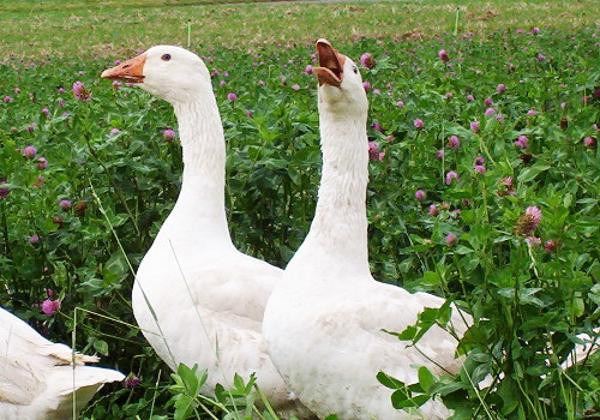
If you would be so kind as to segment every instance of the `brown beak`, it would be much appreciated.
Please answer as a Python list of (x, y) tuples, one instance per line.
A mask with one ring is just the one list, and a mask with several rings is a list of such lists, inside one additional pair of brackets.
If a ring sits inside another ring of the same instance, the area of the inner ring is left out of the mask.
[(343, 77), (343, 68), (345, 61), (345, 56), (338, 53), (326, 39), (319, 39), (316, 44), (317, 51), (320, 66), (313, 69), (316, 75), (320, 85), (326, 84), (337, 87), (340, 87)]
[(143, 83), (144, 76), (143, 74), (143, 70), (146, 58), (145, 54), (141, 54), (114, 67), (103, 71), (101, 75), (102, 78), (121, 80), (130, 83)]

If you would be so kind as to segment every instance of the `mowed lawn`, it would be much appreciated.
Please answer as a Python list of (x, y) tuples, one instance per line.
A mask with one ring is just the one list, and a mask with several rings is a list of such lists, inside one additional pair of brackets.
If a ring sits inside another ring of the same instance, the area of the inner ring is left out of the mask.
[(571, 30), (586, 26), (600, 24), (597, 0), (565, 1), (527, 1), (507, 0), (450, 2), (441, 0), (325, 3), (317, 2), (296, 2), (227, 4), (205, 1), (78, 1), (66, 2), (55, 0), (45, 2), (22, 0), (0, 4), (0, 60), (4, 62), (17, 59), (38, 61), (46, 57), (68, 57), (80, 59), (126, 55), (154, 44), (176, 44), (186, 46), (189, 41), (194, 48), (204, 51), (257, 48), (312, 42), (319, 37), (326, 37), (338, 45), (344, 45), (362, 37), (392, 38), (398, 41), (425, 39), (455, 32), (459, 36), (473, 33), (478, 36), (512, 28), (538, 26)]

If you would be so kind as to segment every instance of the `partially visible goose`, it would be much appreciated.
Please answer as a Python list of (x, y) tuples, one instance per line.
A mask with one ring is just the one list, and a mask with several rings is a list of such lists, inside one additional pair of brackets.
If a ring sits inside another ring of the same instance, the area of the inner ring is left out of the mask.
[[(347, 57), (338, 53), (326, 40), (318, 40), (317, 50), (321, 67), (315, 69), (319, 81), (318, 100), (323, 168), (315, 215), (307, 237), (286, 268), (282, 282), (278, 283), (268, 302), (263, 323), (263, 329), (272, 360), (290, 387), (307, 407), (320, 418), (336, 412), (341, 419), (377, 419), (412, 418), (416, 414), (395, 410), (390, 403), (390, 391), (377, 382), (377, 371), (384, 371), (408, 384), (418, 382), (417, 368), (426, 365), (435, 375), (443, 372), (427, 358), (434, 360), (450, 372), (458, 372), (462, 363), (455, 356), (457, 341), (441, 328), (432, 327), (420, 341), (418, 347), (427, 357), (413, 347), (407, 348), (394, 337), (384, 333), (382, 329), (401, 331), (416, 321), (418, 313), (427, 307), (440, 307), (445, 301), (428, 293), (412, 294), (401, 288), (375, 281), (369, 270), (367, 242), (366, 190), (368, 179), (368, 147), (366, 130), (368, 103), (357, 66)], [(448, 418), (451, 413), (440, 401), (430, 401), (421, 407), (419, 415), (427, 419)], [(467, 326), (455, 308), (451, 320), (458, 334), (463, 334)]]
[(77, 412), (86, 405), (103, 384), (123, 380), (125, 376), (116, 370), (85, 366), (83, 364), (98, 362), (98, 357), (76, 354), (66, 345), (53, 343), (44, 338), (26, 323), (0, 307), (0, 420), (54, 420), (71, 418), (73, 406), (73, 394), (75, 394), (76, 408)]
[[(227, 225), (224, 196), (225, 176), (225, 142), (221, 119), (212, 87), (210, 75), (203, 61), (196, 55), (182, 48), (171, 46), (155, 46), (138, 56), (102, 73), (102, 77), (135, 83), (148, 92), (171, 103), (177, 117), (183, 153), (184, 170), (181, 191), (176, 203), (139, 267), (133, 291), (132, 303), (135, 317), (145, 336), (160, 357), (174, 370), (179, 363), (208, 369), (208, 379), (201, 392), (212, 393), (217, 382), (230, 387), (236, 372), (247, 379), (255, 371), (258, 383), (276, 410), (283, 413), (305, 413), (291, 394), (269, 358), (261, 331), (264, 308), (275, 283), (282, 278), (282, 270), (238, 251), (232, 242)], [(148, 302), (159, 320), (156, 324)]]

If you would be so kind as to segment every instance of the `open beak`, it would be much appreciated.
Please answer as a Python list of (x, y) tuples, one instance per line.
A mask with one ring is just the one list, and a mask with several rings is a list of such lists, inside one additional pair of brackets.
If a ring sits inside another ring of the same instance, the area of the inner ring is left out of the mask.
[(100, 77), (115, 80), (119, 80), (130, 83), (143, 83), (144, 76), (143, 74), (143, 70), (146, 58), (145, 54), (141, 54), (116, 66), (103, 71)]
[(317, 51), (320, 66), (313, 69), (317, 76), (318, 81), (320, 85), (326, 84), (337, 87), (340, 87), (343, 77), (343, 68), (345, 61), (345, 56), (338, 53), (326, 39), (319, 39), (316, 44)]

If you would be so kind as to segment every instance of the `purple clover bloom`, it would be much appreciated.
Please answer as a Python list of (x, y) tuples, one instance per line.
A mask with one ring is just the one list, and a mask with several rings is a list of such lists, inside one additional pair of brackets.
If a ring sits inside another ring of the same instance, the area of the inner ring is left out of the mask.
[(425, 200), (426, 196), (426, 192), (420, 189), (415, 192), (415, 199), (420, 202), (424, 200)]
[(32, 234), (28, 239), (29, 244), (34, 245), (38, 244), (40, 240), (40, 239), (39, 235), (35, 234)]
[(375, 161), (380, 161), (384, 159), (385, 153), (384, 152), (380, 152), (379, 145), (376, 141), (369, 141), (368, 144), (369, 159)]
[(524, 149), (528, 147), (528, 137), (524, 135), (520, 135), (514, 143), (516, 147), (521, 148), (519, 149)]
[(304, 73), (308, 75), (312, 75), (313, 73), (313, 66), (309, 64), (309, 65), (306, 66), (304, 70)]
[(32, 145), (30, 145), (23, 148), (22, 153), (23, 156), (29, 159), (31, 159), (35, 157), (37, 153), (37, 149)]
[(83, 101), (87, 101), (91, 98), (91, 94), (90, 92), (86, 90), (85, 86), (82, 81), (77, 81), (73, 83), (72, 87), (72, 91), (74, 96), (77, 100)]
[(478, 133), (480, 129), (480, 125), (478, 121), (472, 121), (470, 124), (470, 128), (473, 133)]
[(505, 84), (501, 83), (497, 85), (496, 89), (497, 93), (501, 94), (505, 92), (506, 91), (506, 87)]
[(481, 165), (475, 165), (474, 168), (475, 172), (482, 174), (486, 172), (486, 170), (485, 166)]
[(413, 123), (415, 128), (417, 129), (421, 129), (424, 128), (424, 121), (422, 119), (418, 118), (416, 118)]
[(493, 104), (493, 100), (489, 97), (484, 100), (484, 105), (488, 107), (491, 107)]
[(440, 149), (436, 151), (436, 157), (438, 160), (442, 160), (445, 156), (445, 152), (444, 149)]
[(40, 170), (45, 170), (48, 166), (48, 162), (46, 158), (44, 157), (39, 157), (37, 160), (37, 168)]
[(550, 253), (554, 252), (557, 246), (557, 242), (554, 240), (547, 240), (544, 245), (544, 248), (546, 252), (550, 254)]
[(375, 62), (371, 54), (369, 53), (363, 53), (360, 58), (360, 62), (362, 66), (369, 69), (373, 68), (375, 64)]
[(234, 102), (237, 101), (238, 98), (236, 94), (232, 92), (230, 92), (229, 94), (228, 92), (227, 98), (230, 102)]
[(2, 178), (0, 178), (0, 200), (3, 199), (5, 199), (10, 193), (10, 189), (6, 183), (6, 179)]
[(595, 138), (590, 136), (586, 136), (583, 140), (583, 143), (585, 147), (590, 148), (594, 148), (596, 144), (596, 140)]
[(450, 247), (456, 244), (457, 240), (458, 240), (457, 236), (453, 233), (448, 233), (445, 239), (446, 244)]
[(428, 209), (428, 214), (433, 217), (437, 216), (439, 213), (439, 211), (436, 205), (435, 204), (431, 204)]
[(446, 185), (451, 185), (452, 181), (457, 180), (458, 180), (459, 176), (458, 176), (457, 172), (453, 171), (448, 171), (445, 177), (445, 181)]
[(539, 113), (533, 108), (532, 107), (529, 111), (528, 109), (527, 116), (532, 117), (536, 116)]
[(448, 147), (452, 149), (457, 149), (460, 145), (460, 139), (455, 135), (451, 135), (448, 141)]
[(14, 99), (10, 96), (7, 95), (3, 97), (3, 102), (6, 103), (10, 103), (14, 101)]
[(402, 108), (405, 106), (404, 102), (402, 100), (398, 100), (396, 103), (396, 106), (401, 109)]
[(123, 384), (124, 388), (129, 389), (133, 389), (139, 386), (141, 382), (141, 380), (136, 376), (129, 376), (124, 380)]
[(438, 53), (438, 57), (441, 61), (445, 63), (449, 61), (449, 56), (446, 50), (445, 49), (441, 49)]
[(532, 230), (535, 230), (539, 225), (541, 221), (542, 217), (542, 213), (540, 209), (536, 206), (528, 206), (525, 212), (525, 216), (527, 216), (531, 221), (532, 226)]
[(370, 91), (372, 87), (370, 82), (368, 81), (364, 81), (362, 85), (365, 92), (369, 92)]
[(61, 199), (58, 204), (61, 209), (65, 211), (70, 209), (72, 207), (72, 203), (71, 200), (67, 199)]
[(174, 140), (176, 136), (176, 134), (174, 130), (170, 128), (166, 128), (168, 129), (163, 130), (162, 134), (165, 140), (166, 140), (170, 142)]
[(473, 95), (471, 94), (467, 95), (466, 98), (467, 102), (473, 102), (475, 99)]
[(483, 156), (479, 155), (475, 158), (475, 165), (484, 165), (485, 163), (485, 158)]
[(41, 307), (42, 312), (47, 316), (51, 316), (53, 315), (60, 309), (61, 305), (60, 300), (52, 300), (48, 298), (42, 302)]

